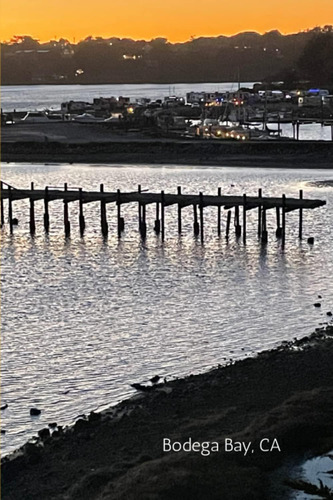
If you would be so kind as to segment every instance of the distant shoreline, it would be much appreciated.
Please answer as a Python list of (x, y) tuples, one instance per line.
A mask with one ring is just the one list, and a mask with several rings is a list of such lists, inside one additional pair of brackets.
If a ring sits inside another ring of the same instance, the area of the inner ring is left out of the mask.
[(251, 141), (244, 143), (224, 141), (216, 141), (152, 139), (144, 140), (128, 139), (127, 136), (107, 142), (73, 143), (57, 142), (2, 142), (1, 162), (15, 162), (44, 163), (53, 162), (62, 163), (145, 164), (212, 166), (226, 166), (270, 168), (290, 168), (333, 169), (333, 142), (327, 141)]
[[(143, 81), (119, 82), (83, 82), (85, 83), (71, 82), (67, 83), (61, 82), (33, 82), (19, 83), (11, 84), (1, 83), (1, 87), (31, 86), (81, 86), (104, 85), (168, 85), (172, 86), (179, 85), (194, 85), (201, 84), (205, 85), (216, 84), (223, 84), (227, 83), (238, 84), (238, 81), (224, 80), (219, 79), (215, 81), (208, 81), (204, 80), (200, 81), (150, 81), (141, 82)], [(241, 85), (247, 83), (247, 82), (240, 82)]]

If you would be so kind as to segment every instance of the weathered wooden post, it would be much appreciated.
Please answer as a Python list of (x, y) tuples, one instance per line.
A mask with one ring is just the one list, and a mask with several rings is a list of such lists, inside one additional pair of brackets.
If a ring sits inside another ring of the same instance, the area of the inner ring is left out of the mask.
[[(141, 235), (141, 229), (142, 215), (142, 206), (140, 200), (138, 203), (138, 220), (139, 232)], [(140, 195), (141, 191), (141, 185), (138, 185), (138, 192)]]
[(121, 223), (121, 194), (120, 189), (117, 189), (117, 199), (116, 203), (117, 207), (117, 228), (118, 238), (122, 237), (121, 236), (122, 229), (121, 228), (122, 224)]
[(268, 240), (267, 222), (266, 217), (266, 209), (264, 206), (262, 209), (262, 231), (261, 240), (262, 244), (266, 244)]
[(262, 228), (261, 230), (262, 214), (262, 209), (261, 202), (262, 194), (262, 190), (261, 187), (258, 191), (259, 204), (258, 209), (258, 238), (261, 238), (262, 234), (261, 236)]
[(79, 188), (79, 218), (80, 236), (82, 237), (84, 236), (85, 226), (85, 219), (83, 213), (83, 197), (82, 188)]
[(194, 221), (193, 226), (194, 236), (198, 236), (199, 234), (199, 227), (197, 211), (197, 205), (195, 204), (193, 204), (193, 209)]
[(160, 232), (160, 227), (159, 210), (159, 202), (157, 202), (156, 205), (156, 217), (154, 226), (154, 230), (156, 234), (159, 234)]
[[(1, 206), (1, 227), (3, 227), (4, 223), (4, 207), (2, 194), (1, 194), (1, 198), (0, 202)], [(2, 193), (3, 187), (3, 183), (1, 180), (1, 191)]]
[[(101, 199), (100, 205), (101, 225), (101, 229), (103, 237), (107, 237), (108, 233), (108, 226), (106, 212), (106, 204), (105, 200)], [(104, 191), (104, 185), (102, 184), (100, 184), (100, 192), (103, 193)]]
[(234, 221), (235, 229), (235, 234), (237, 238), (241, 236), (241, 227), (239, 223), (239, 207), (237, 204), (235, 207), (235, 223)]
[[(64, 201), (64, 222), (65, 236), (66, 238), (70, 236), (70, 225), (68, 207), (68, 202), (66, 198), (64, 197), (63, 203)], [(68, 186), (66, 182), (64, 185), (64, 188), (65, 196), (68, 189)]]
[[(299, 239), (302, 239), (303, 223), (303, 210), (301, 207), (299, 210)], [(299, 197), (301, 201), (303, 198), (303, 190), (300, 190), (299, 193)]]
[(161, 236), (162, 242), (164, 242), (165, 236), (165, 201), (164, 192), (162, 189), (161, 194)]
[[(30, 197), (30, 219), (29, 223), (30, 229), (30, 233), (32, 236), (34, 235), (36, 230), (35, 219), (34, 200), (34, 199)], [(34, 184), (35, 183), (31, 182), (31, 191), (35, 190), (34, 189)]]
[(142, 238), (145, 239), (146, 237), (147, 228), (146, 225), (146, 205), (144, 202), (142, 205), (142, 217), (140, 233)]
[(229, 237), (230, 226), (231, 220), (231, 214), (232, 216), (231, 210), (228, 210), (227, 216), (226, 233), (226, 239), (230, 238)]
[(276, 210), (276, 236), (277, 238), (281, 238), (282, 234), (282, 229), (280, 223), (280, 209), (277, 205)]
[(13, 232), (13, 222), (12, 203), (12, 190), (11, 186), (8, 186), (8, 216), (10, 228), (10, 234), (14, 233)]
[[(219, 204), (218, 208), (217, 221), (217, 233), (220, 238), (221, 232), (221, 207)], [(218, 195), (220, 198), (221, 194), (221, 187), (219, 187), (218, 190)]]
[(244, 246), (246, 243), (246, 198), (247, 200), (245, 192), (243, 195), (243, 240)]
[(201, 243), (205, 242), (204, 241), (204, 227), (203, 208), (203, 194), (201, 191), (199, 194), (199, 204), (200, 222), (200, 233)]
[(44, 198), (44, 217), (43, 215), (44, 223), (44, 229), (47, 235), (49, 232), (49, 210), (48, 203), (49, 199), (48, 194), (48, 186), (45, 187)]
[[(182, 219), (181, 221), (182, 211), (180, 202), (178, 202), (178, 234), (181, 234), (182, 230)], [(177, 189), (177, 193), (179, 197), (181, 194), (181, 186), (178, 186)]]
[(285, 246), (286, 230), (286, 198), (284, 193), (282, 196), (282, 248), (286, 247)]

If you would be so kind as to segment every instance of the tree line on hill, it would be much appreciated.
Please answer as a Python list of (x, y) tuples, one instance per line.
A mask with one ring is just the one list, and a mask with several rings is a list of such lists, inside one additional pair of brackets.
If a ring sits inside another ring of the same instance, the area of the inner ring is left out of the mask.
[(329, 25), (293, 34), (283, 35), (278, 31), (271, 31), (261, 35), (255, 32), (246, 32), (231, 36), (205, 37), (195, 38), (183, 43), (170, 43), (164, 38), (156, 38), (150, 41), (113, 38), (89, 37), (75, 44), (65, 39), (55, 40), (43, 43), (29, 36), (15, 36), (11, 41), (1, 43), (2, 85), (33, 84), (66, 84), (129, 83), (227, 82), (240, 80), (244, 82), (284, 80), (288, 85), (301, 82), (325, 86), (333, 86), (333, 27)]

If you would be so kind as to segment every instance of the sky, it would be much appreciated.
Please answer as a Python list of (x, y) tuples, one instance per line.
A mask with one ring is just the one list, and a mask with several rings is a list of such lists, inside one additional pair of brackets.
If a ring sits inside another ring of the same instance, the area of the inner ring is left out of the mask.
[(269, 0), (245, 0), (151, 0), (0, 0), (0, 39), (9, 41), (14, 35), (29, 35), (42, 41), (53, 39), (66, 38), (76, 42), (90, 35), (94, 36), (128, 38), (149, 40), (156, 37), (164, 37), (173, 42), (186, 41), (192, 37), (207, 36), (231, 35), (244, 31), (256, 31), (260, 33), (276, 29), (283, 33), (293, 33), (317, 26), (333, 24), (333, 0), (280, 0), (276, 2)]

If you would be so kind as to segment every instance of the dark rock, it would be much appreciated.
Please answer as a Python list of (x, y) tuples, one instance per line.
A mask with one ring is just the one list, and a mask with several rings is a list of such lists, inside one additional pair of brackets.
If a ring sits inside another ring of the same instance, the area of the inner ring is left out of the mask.
[(5, 429), (1, 429), (1, 434), (5, 434), (6, 432), (6, 430)]
[(154, 384), (156, 383), (160, 380), (160, 376), (157, 375), (153, 377), (149, 380)]
[(49, 423), (48, 426), (52, 429), (56, 428), (57, 427), (57, 423), (55, 422), (51, 422), (53, 423)]
[(0, 409), (1, 411), (6, 409), (7, 407), (8, 409), (8, 404), (5, 404), (1, 406)]
[(321, 299), (323, 297), (320, 295), (318, 295), (318, 298)]
[(17, 226), (19, 221), (18, 220), (17, 218), (12, 218), (12, 225), (16, 225)]
[(327, 314), (327, 316), (332, 316), (333, 315), (331, 311), (329, 311), (325, 314)]
[(101, 419), (101, 415), (102, 414), (98, 413), (92, 411), (89, 415), (88, 419), (90, 420), (88, 421), (94, 422), (92, 421), (97, 421)]
[(88, 428), (89, 424), (88, 420), (82, 419), (82, 418), (78, 420), (77, 420), (75, 424), (74, 428), (76, 432), (79, 432), (83, 430)]
[(314, 307), (318, 308), (321, 307), (321, 303), (317, 302), (318, 303), (314, 303)]
[(309, 245), (310, 243), (311, 245), (314, 244), (314, 237), (309, 237), (307, 241)]
[(48, 428), (44, 428), (38, 431), (38, 436), (39, 436), (41, 440), (44, 440), (50, 437), (50, 432)]
[(40, 410), (36, 408), (31, 408), (30, 411), (30, 415), (33, 416), (37, 416), (41, 414), (41, 410)]

